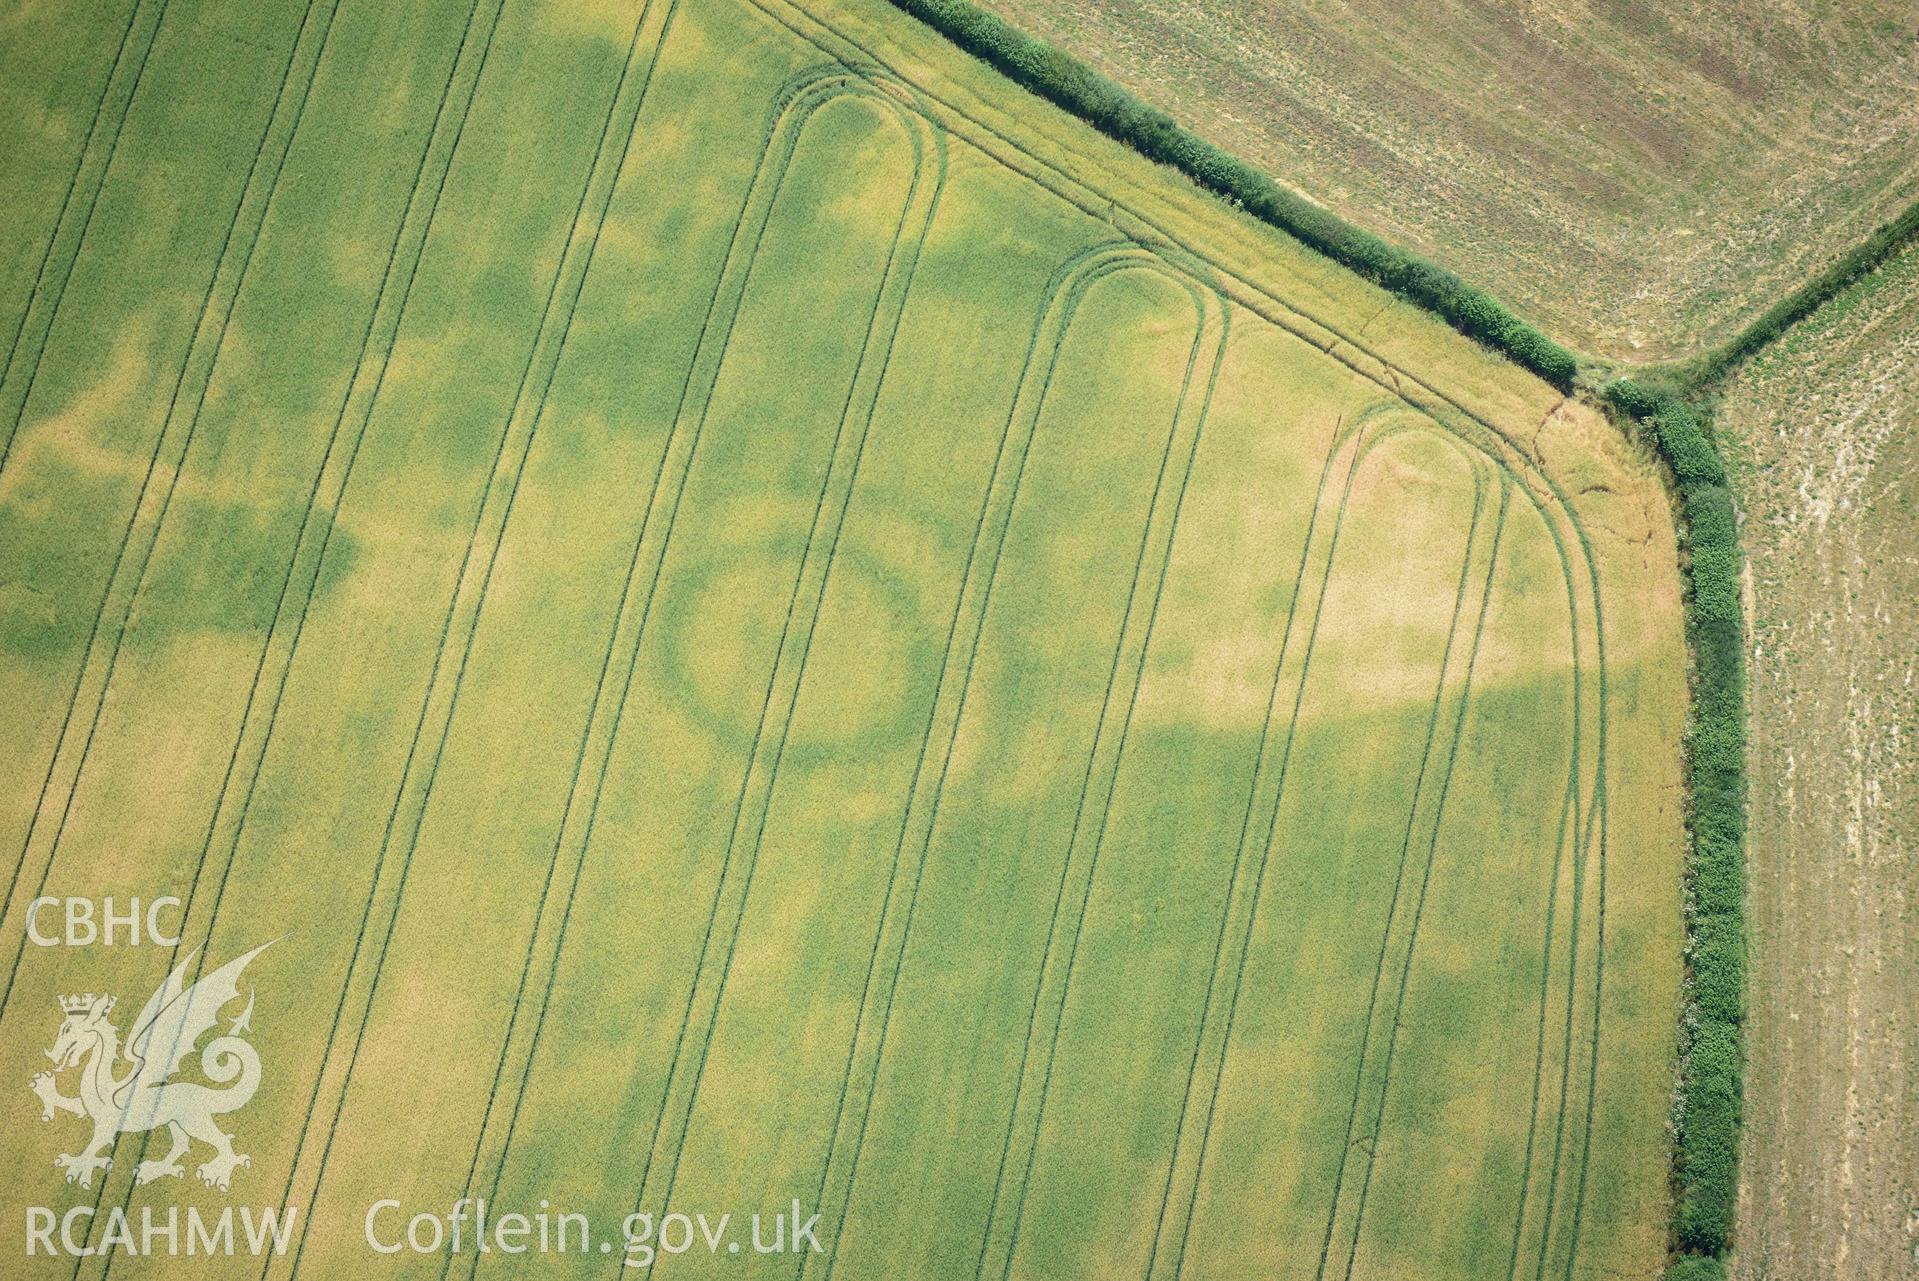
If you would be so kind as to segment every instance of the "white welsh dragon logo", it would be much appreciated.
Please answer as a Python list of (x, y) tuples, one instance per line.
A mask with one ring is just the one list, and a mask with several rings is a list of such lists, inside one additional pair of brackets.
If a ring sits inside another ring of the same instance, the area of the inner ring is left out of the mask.
[[(253, 999), (223, 1034), (208, 1042), (200, 1052), (201, 1073), (221, 1088), (170, 1079), (216, 1021), (222, 1008), (238, 997), (240, 972), (269, 944), (253, 949), (188, 986), (185, 977), (198, 952), (189, 953), (135, 1018), (124, 1048), (109, 1016), (116, 1002), (112, 996), (90, 994), (60, 998), (65, 1017), (54, 1044), (46, 1053), (56, 1067), (33, 1077), (31, 1087), (43, 1104), (43, 1122), (64, 1111), (92, 1120), (92, 1140), (78, 1153), (54, 1158), (68, 1180), (89, 1188), (95, 1171), (111, 1168), (110, 1150), (118, 1134), (169, 1128), (172, 1146), (163, 1159), (142, 1161), (135, 1172), (137, 1184), (183, 1173), (180, 1161), (194, 1138), (213, 1147), (214, 1155), (197, 1167), (197, 1176), (209, 1186), (227, 1191), (234, 1168), (250, 1165), (214, 1119), (243, 1107), (253, 1096), (261, 1079), (261, 1058), (243, 1036), (249, 1029)], [(79, 1095), (71, 1097), (59, 1093), (57, 1075), (79, 1066)], [(116, 1060), (122, 1055), (129, 1065), (116, 1075)]]

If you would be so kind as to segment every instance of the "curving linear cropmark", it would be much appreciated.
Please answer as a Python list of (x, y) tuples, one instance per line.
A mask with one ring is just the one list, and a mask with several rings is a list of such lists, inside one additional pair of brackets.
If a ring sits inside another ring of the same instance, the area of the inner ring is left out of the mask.
[[(877, 103), (900, 126), (914, 161), (857, 361), (838, 420), (763, 696), (694, 973), (675, 1039), (674, 1061), (656, 1115), (634, 1201), (644, 1203), (656, 1154), (667, 1163), (661, 1201), (668, 1199), (737, 940), (783, 749), (877, 402), (916, 264), (944, 182), (945, 150), (897, 81), (828, 67), (796, 78), (779, 97), (720, 273), (649, 500), (583, 738), (602, 744), (576, 840), (567, 824), (583, 786), (577, 764), (547, 883), (563, 848), (573, 849), (572, 876), (558, 915), (532, 1030), (522, 1051), (518, 1083), (492, 1158), (485, 1157), (497, 1093), (507, 1065), (538, 942), (546, 925), (547, 891), (543, 888), (522, 979), (509, 1020), (470, 1172), (491, 1166), (491, 1191), (497, 1193), (544, 1026), (545, 1011), (565, 945), (566, 927), (591, 843), (592, 826), (673, 528), (714, 392), (774, 206), (808, 123), (832, 103), (853, 99)], [(669, 459), (675, 459), (673, 492), (657, 542), (647, 542)], [(604, 703), (605, 669), (617, 650), (628, 655), (617, 696)], [(730, 915), (731, 926), (715, 948), (717, 925)], [(692, 1037), (698, 1040), (690, 1068), (683, 1057)], [(632, 588), (644, 577), (646, 589), (635, 607)]]

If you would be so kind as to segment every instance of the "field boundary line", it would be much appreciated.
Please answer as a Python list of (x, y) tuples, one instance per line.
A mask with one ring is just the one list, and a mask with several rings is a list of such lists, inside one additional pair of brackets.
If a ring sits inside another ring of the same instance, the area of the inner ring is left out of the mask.
[[(0, 371), (0, 414), (9, 419), (5, 435), (0, 441), (0, 474), (4, 473), (55, 321), (72, 271), (92, 225), (101, 190), (105, 185), (124, 125), (143, 80), (147, 62), (168, 9), (169, 0), (135, 0), (116, 51), (32, 285)], [(57, 249), (67, 232), (75, 194), (85, 185), (84, 208), (70, 251)], [(122, 76), (133, 35), (151, 9), (155, 16), (133, 48), (135, 61), (123, 94), (114, 87)], [(112, 115), (97, 174), (91, 160), (103, 120)], [(27, 346), (24, 377), (15, 377), (23, 340)], [(44, 319), (37, 319), (36, 305), (43, 302)]]
[(1261, 170), (1181, 127), (1175, 120), (1062, 49), (1039, 40), (967, 0), (891, 0), (899, 8), (1030, 93), (1043, 98), (1117, 142), (1177, 172), (1199, 190), (1282, 232), (1336, 263), (1445, 321), (1450, 327), (1569, 394), (1579, 370), (1579, 357), (1488, 293), (1402, 247), (1365, 230), (1277, 182)]
[[(1078, 197), (1059, 190), (1052, 182), (1017, 165), (971, 139), (982, 152), (1000, 164), (1039, 183), (1095, 217), (1106, 218), (1120, 212), (1165, 243), (1184, 248), (1183, 242), (1172, 231), (1118, 198), (1100, 194), (1097, 189), (1060, 167), (1057, 163), (1034, 154), (1002, 130), (976, 116), (950, 99), (896, 71), (911, 82), (920, 94), (962, 120), (975, 132), (992, 138), (1038, 168), (1049, 171), (1059, 182), (1089, 194)], [(1488, 336), (1475, 336), (1457, 328), (1437, 306), (1351, 264), (1337, 253), (1294, 228), (1250, 212), (1252, 220), (1272, 230), (1384, 291), (1443, 321), (1474, 343), (1494, 352), (1557, 390), (1566, 391), (1551, 378), (1514, 354), (1503, 343)], [(884, 60), (859, 39), (847, 34), (840, 26), (805, 7), (803, 0), (746, 0), (772, 20), (830, 55), (844, 57), (849, 49), (868, 62), (885, 64)], [(1396, 375), (1431, 393), (1478, 420), (1478, 416), (1463, 408), (1452, 396), (1438, 391), (1418, 375), (1380, 358), (1365, 343), (1306, 311), (1302, 305), (1281, 300), (1266, 289), (1206, 255), (1191, 253), (1192, 258), (1207, 261), (1222, 279), (1228, 279), (1339, 337), (1346, 345), (1392, 367)], [(1024, 93), (1050, 101), (1061, 112), (1135, 154), (1146, 155), (1140, 148), (1115, 138), (1083, 114), (1031, 88), (921, 16), (918, 20), (942, 43), (959, 48), (961, 52), (992, 67), (996, 74)], [(773, 10), (775, 6), (800, 17), (843, 46), (837, 50), (817, 33), (806, 31)], [(1179, 171), (1195, 189), (1212, 198), (1219, 192), (1191, 178), (1177, 162), (1154, 161)], [(887, 0), (894, 8), (903, 8), (908, 3), (924, 3), (928, 0)], [(1535, 330), (1540, 339), (1556, 348), (1551, 339)], [(1575, 371), (1568, 366), (1563, 371), (1569, 381)], [(1387, 388), (1403, 395), (1403, 391), (1382, 381)], [(1381, 249), (1390, 250), (1384, 241), (1376, 242)], [(1229, 164), (1242, 164), (1229, 157), (1223, 157)], [(954, 130), (955, 135), (964, 137), (964, 130)], [(948, 3), (952, 0), (931, 0), (935, 3)], [(1368, 376), (1378, 380), (1378, 374), (1368, 372)], [(1521, 330), (1532, 330), (1522, 321)], [(1495, 301), (1494, 308), (1503, 311)]]
[[(1331, 546), (1363, 448), (1358, 444), (1347, 469), (1345, 486), (1335, 491), (1329, 486), (1350, 435), (1342, 418), (1335, 421), (1319, 473), (1304, 535), (1247, 791), (1247, 798), (1201, 1004), (1201, 1015), (1189, 1061), (1152, 1240), (1144, 1271), (1144, 1281), (1152, 1281), (1165, 1240), (1170, 1257), (1181, 1258), (1197, 1192), (1202, 1142), (1188, 1138), (1187, 1118), (1197, 1112), (1208, 1127), (1217, 1084), (1200, 1105), (1196, 1093), (1200, 1081), (1216, 1076), (1226, 1046), (1222, 1030), (1238, 985), (1223, 986), (1219, 980), (1228, 964), (1239, 973), (1238, 957), (1250, 940), (1250, 922), (1235, 932), (1236, 919), (1250, 913), (1253, 894), (1245, 874), (1251, 832), (1270, 826), (1280, 798), (1287, 752), (1282, 751), (1277, 766), (1267, 765), (1275, 740), (1274, 725), (1283, 687), (1295, 690), (1291, 704), (1296, 710), (1307, 667), (1296, 659), (1290, 686), (1285, 681), (1300, 601), (1309, 596), (1315, 600), (1309, 631), (1316, 630), (1316, 614), (1332, 564)], [(1287, 714), (1279, 740), (1290, 747), (1294, 716)], [(1275, 776), (1269, 806), (1264, 799), (1269, 772)], [(1228, 939), (1239, 939), (1232, 954), (1227, 953)], [(1264, 852), (1257, 862), (1263, 874)]]
[[(829, 1277), (836, 1262), (842, 1222), (851, 1202), (898, 981), (911, 931), (924, 864), (964, 710), (979, 641), (1034, 435), (1066, 333), (1089, 285), (1140, 256), (1137, 247), (1109, 241), (1068, 257), (1049, 279), (1030, 334), (1021, 374), (1003, 425), (980, 506), (949, 625), (940, 668), (901, 818), (844, 1068), (816, 1196), (830, 1241), (826, 1265)], [(911, 881), (902, 907), (895, 907), (895, 889), (909, 866)], [(862, 1099), (855, 1120), (850, 1119), (849, 1101), (857, 1093)], [(812, 1255), (801, 1254), (795, 1277), (803, 1277)], [(985, 553), (984, 574), (975, 573)]]
[[(549, 871), (549, 884), (551, 883), (551, 879), (552, 875), (551, 871)], [(581, 854), (582, 859), (584, 856), (584, 849), (582, 849)], [(508, 503), (509, 507), (509, 512), (510, 510), (510, 499), (509, 497)], [(1123, 732), (1122, 734), (1122, 738), (1121, 740), (1123, 744), (1124, 739)], [(451, 712), (449, 711), (448, 715), (450, 720), (451, 716)], [(532, 944), (530, 940), (529, 943), (529, 948), (531, 948)], [(591, 724), (591, 718), (589, 718), (589, 728)], [(523, 976), (522, 982), (525, 983), (525, 977)], [(1042, 1105), (1043, 1103), (1044, 1096), (1042, 1092)], [(1070, 974), (1070, 964), (1068, 970), (1069, 976)], [(556, 945), (555, 943), (556, 950), (559, 945), (556, 943)], [(476, 617), (476, 621), (475, 625), (477, 626), (477, 615)], [(1095, 852), (1097, 852), (1097, 846), (1095, 846)], [(371, 1001), (371, 997), (369, 994), (369, 1002)], [(537, 935), (537, 930), (538, 928), (536, 925), (536, 933)], [(768, 785), (769, 787), (771, 786), (770, 781)], [(604, 672), (602, 678), (604, 681)], [(557, 958), (557, 949), (555, 954)], [(456, 691), (457, 689), (457, 682), (456, 684)], [(597, 699), (597, 692), (596, 694), (596, 701)], [(617, 624), (616, 626), (616, 632), (617, 630)], [(544, 897), (543, 899), (543, 905), (544, 903)], [(536, 918), (538, 914), (536, 912)], [(1597, 1017), (1596, 1013), (1594, 1017)], [(508, 1035), (511, 1035), (510, 1031)], [(609, 746), (609, 751), (610, 749), (610, 744)], [(571, 803), (569, 799), (569, 804)], [(576, 877), (577, 875), (577, 870), (576, 872)], [(476, 605), (476, 609), (477, 611), (477, 607)], [(417, 836), (417, 832), (416, 830), (416, 834)], [(562, 920), (564, 919), (562, 916)], [(1290, 622), (1289, 625), (1290, 627)], [(424, 806), (424, 801), (423, 804)], [(544, 890), (543, 893), (544, 895)], [(377, 982), (377, 977), (376, 980)]]
[[(1462, 611), (1476, 618), (1450, 714), (1451, 728), (1428, 821), (1424, 825), (1425, 859), (1397, 980), (1394, 986), (1394, 1007), (1386, 1038), (1385, 1054), (1363, 1164), (1363, 1170), (1343, 1277), (1351, 1281), (1363, 1232), (1364, 1216), (1389, 1102), (1392, 1071), (1418, 939), (1444, 821), (1444, 811), (1470, 706), (1472, 683), (1499, 564), (1499, 554), (1512, 491), (1508, 477), (1499, 476), (1499, 504), (1487, 549), (1483, 581), (1474, 571), (1480, 540), (1472, 535), (1461, 577), (1459, 602), (1455, 607), (1455, 631)], [(1452, 641), (1448, 641), (1449, 659), (1442, 669), (1441, 698), (1450, 672)], [(1476, 603), (1469, 596), (1476, 584), (1479, 592)], [(1341, 1159), (1352, 1151), (1350, 1142)]]
[[(1655, 450), (1674, 471), (1687, 536), (1710, 552), (1711, 566), (1682, 566), (1688, 590), (1688, 644), (1702, 672), (1694, 686), (1694, 709), (1710, 729), (1689, 740), (1687, 770), (1694, 867), (1734, 867), (1743, 844), (1744, 812), (1733, 783), (1743, 768), (1726, 744), (1743, 742), (1743, 723), (1732, 723), (1744, 699), (1741, 613), (1737, 593), (1738, 542), (1724, 494), (1725, 472), (1691, 405), (1661, 388), (1616, 378), (1603, 389), (1609, 406), (1648, 429)], [(1572, 526), (1594, 612), (1601, 741), (1595, 752), (1598, 778), (1605, 774), (1604, 707), (1608, 697), (1603, 599), (1591, 541), (1565, 488), (1505, 430), (1421, 376), (1378, 355), (1361, 338), (1190, 247), (1164, 225), (1081, 181), (945, 96), (916, 83), (915, 89), (965, 126), (945, 122), (949, 131), (991, 160), (1041, 186), (1091, 216), (1110, 222), (1122, 213), (1153, 240), (1208, 264), (1236, 303), (1323, 352), (1450, 431), (1461, 432), (1455, 414), (1498, 443), (1492, 453), (1531, 479), (1523, 487), (1530, 502), (1552, 523), (1551, 506)], [(1714, 1168), (1710, 1157), (1682, 1142), (1676, 1162), (1683, 1195), (1673, 1228), (1679, 1250), (1723, 1254), (1729, 1230), (1730, 1163)], [(792, 0), (748, 0), (771, 20), (829, 55), (885, 63), (870, 47)], [(1714, 1009), (1708, 1035), (1689, 1038), (1713, 1055), (1705, 1072), (1737, 1089), (1737, 1019)], [(1689, 1063), (1681, 1078), (1681, 1095), (1701, 1128), (1736, 1143), (1736, 1112), (1692, 1086), (1702, 1071)], [(1700, 915), (1736, 939), (1739, 935), (1737, 895), (1716, 897)], [(1603, 949), (1595, 1001), (1593, 1044), (1597, 1048), (1603, 1005)], [(1601, 786), (1600, 883), (1605, 881), (1604, 790)], [(1583, 1208), (1585, 1156), (1577, 1204)], [(980, 138), (1025, 161), (1024, 167)]]
[[(331, 1095), (326, 1136), (312, 1165), (304, 1224), (300, 1226), (287, 1277), (297, 1277), (357, 1061), (403, 902), (407, 878), (455, 716), (465, 672), (525, 466), (543, 417), (548, 395), (651, 80), (676, 4), (670, 2), (651, 41), (643, 40), (655, 7), (649, 0), (636, 19), (625, 60), (608, 105), (517, 386), (498, 441), (440, 631), (439, 643), (367, 893), (363, 915), (307, 1112), (311, 1119), (323, 1093)], [(335, 1054), (340, 1023), (349, 1005), (358, 1011), (353, 1037), (343, 1062)], [(303, 1133), (289, 1177), (289, 1192), (301, 1182), (300, 1154), (311, 1154)], [(377, 910), (379, 946), (362, 968)], [(489, 49), (503, 0), (496, 0), (488, 26)], [(398, 832), (405, 846), (395, 869), (390, 861)], [(279, 1254), (269, 1255), (261, 1276), (269, 1275)], [(484, 72), (484, 49), (473, 90)], [(644, 60), (635, 89), (633, 73)]]
[[(1674, 1194), (1668, 1246), (1673, 1255), (1723, 1259), (1733, 1244), (1739, 1196), (1738, 1154), (1743, 1089), (1742, 1030), (1746, 999), (1745, 861), (1747, 828), (1747, 639), (1738, 515), (1725, 466), (1697, 408), (1670, 392), (1617, 377), (1601, 389), (1610, 410), (1640, 433), (1670, 469), (1671, 488), (1678, 497), (1680, 536), (1689, 554), (1680, 564), (1686, 647), (1693, 664), (1687, 681), (1692, 716), (1683, 741), (1682, 810), (1686, 824), (1685, 1005), (1675, 1030), (1678, 1053), (1669, 1182)], [(1587, 1157), (1582, 1156), (1574, 1234), (1576, 1240), (1583, 1205)], [(1603, 938), (1605, 811), (1602, 803), (1600, 933)], [(1601, 1016), (1596, 1010), (1594, 1039), (1597, 1044)]]
[[(261, 229), (270, 208), (328, 41), (339, 0), (306, 0), (295, 35), (288, 47), (275, 94), (203, 290), (192, 334), (181, 359), (132, 509), (128, 512), (36, 803), (30, 816), (8, 898), (0, 907), (0, 926), (7, 920), (23, 871), (38, 865), (33, 897), (44, 895), (108, 697), (109, 690), (158, 539), (192, 443), (238, 299), (248, 276)], [(0, 999), (0, 1017), (4, 1017), (27, 946), (23, 904), (17, 919), (21, 933)], [(35, 848), (50, 801), (59, 811), (51, 831)], [(312, 21), (317, 5), (325, 10), (315, 36)], [(85, 729), (75, 741), (76, 711), (85, 720)]]
[[(1230, 322), (1230, 307), (1220, 295), (1207, 292), (1194, 278), (1152, 260), (1157, 268), (1185, 288), (1195, 307), (1194, 335), (1142, 531), (1131, 583), (1069, 836), (1031, 1007), (1000, 1165), (984, 1231), (976, 1276), (990, 1263), (1001, 1278), (1011, 1275), (1036, 1160), (1074, 967), (1139, 692), (1178, 529), (1178, 523), (1224, 357)], [(1019, 1170), (1003, 1246), (994, 1236), (1009, 1164)], [(1102, 761), (1114, 697), (1123, 690), (1123, 708), (1110, 758)], [(1046, 1046), (1032, 1081), (1029, 1054), (1044, 1022)], [(1090, 799), (1097, 816), (1089, 835), (1081, 824)], [(1065, 960), (1058, 960), (1056, 945), (1062, 929), (1066, 940)], [(1087, 846), (1083, 870), (1076, 865), (1083, 840)], [(1029, 1099), (1030, 1119), (1021, 1120), (1021, 1104)], [(1146, 603), (1142, 616), (1138, 611), (1143, 587)], [(1204, 360), (1210, 337), (1211, 360)]]
[[(1669, 492), (1677, 493), (1679, 537), (1693, 555), (1680, 561), (1686, 645), (1695, 666), (1689, 690), (1693, 722), (1684, 745), (1683, 787), (1688, 854), (1685, 875), (1698, 903), (1687, 919), (1687, 975), (1695, 983), (1677, 1033), (1676, 1135), (1670, 1177), (1676, 1191), (1668, 1253), (1722, 1259), (1730, 1248), (1736, 1210), (1744, 975), (1745, 713), (1745, 620), (1739, 585), (1742, 551), (1725, 469), (1698, 405), (1712, 377), (1769, 345), (1792, 324), (1816, 311), (1849, 280), (1870, 270), (1919, 229), (1919, 206), (1914, 204), (1823, 273), (1777, 304), (1701, 366), (1641, 372), (1646, 381), (1611, 376), (1598, 391), (1624, 430), (1636, 429), (1671, 470)], [(1591, 587), (1600, 640), (1598, 678), (1602, 706), (1606, 697), (1603, 609), (1592, 547), (1562, 486), (1542, 477), (1576, 530)], [(1516, 450), (1512, 438), (1417, 376), (1393, 368), (1393, 391), (1406, 397), (1401, 378), (1472, 418)], [(1522, 322), (1508, 337), (1549, 353), (1556, 345)], [(790, 4), (794, 12), (870, 57), (872, 53), (821, 19)], [(1082, 92), (1065, 94), (1083, 122), (1098, 99)], [(941, 104), (987, 135), (1011, 140), (942, 98)], [(824, 48), (822, 41), (753, 0), (769, 17)], [(1604, 794), (1601, 790), (1600, 884), (1605, 880)], [(964, 3), (951, 6), (962, 24), (982, 35)], [(1271, 298), (1261, 287), (1223, 270), (1240, 285)], [(1229, 171), (1245, 165), (1219, 153)], [(1325, 349), (1351, 364), (1334, 342)], [(1596, 1003), (1594, 1041), (1599, 1037), (1600, 1006)], [(1503, 351), (1519, 354), (1509, 339), (1500, 341)], [(1143, 219), (1161, 238), (1176, 238)], [(1681, 380), (1686, 396), (1665, 384)], [(1295, 305), (1288, 308), (1324, 326)], [(1596, 753), (1603, 776), (1604, 746)], [(1359, 352), (1364, 345), (1339, 334)]]
[[(316, 502), (322, 490), (328, 467), (334, 457), (334, 446), (355, 394), (360, 389), (366, 355), (376, 333), (376, 323), (381, 317), (381, 305), (387, 298), (387, 287), (394, 278), (395, 260), (415, 208), (414, 203), (420, 190), (420, 180), (437, 136), (438, 127), (459, 61), (457, 56), (449, 70), (447, 84), (435, 116), (435, 125), (423, 147), (413, 191), (389, 251), (380, 289), (363, 334), (360, 352), (332, 428), (320, 470), (316, 473), (285, 575), (282, 579), (272, 621), (262, 647), (242, 714), (240, 726), (219, 789), (183, 907), (183, 923), (178, 935), (182, 940), (197, 932), (189, 926), (214, 838), (219, 831), (225, 805), (232, 795), (232, 786), (249, 733), (254, 727), (253, 711), (260, 684), (279, 633), (285, 607), (301, 552), (305, 549)], [(224, 893), (226, 878), (257, 777), (257, 771), (265, 751), (293, 657), (320, 562), (333, 526), (333, 517), (329, 515), (318, 541), (318, 550), (311, 559), (312, 571), (308, 578), (305, 596), (298, 608), (292, 638), (286, 648), (285, 662), (258, 747), (247, 769), (244, 797), (232, 822), (232, 841), (227, 851), (206, 930), (207, 938), (211, 940), (212, 918), (217, 916), (220, 900)], [(371, 396), (377, 395), (378, 379), (384, 375), (384, 361), (382, 357), (379, 374), (373, 380), (371, 392), (364, 402), (345, 467), (338, 473), (340, 486), (333, 491), (332, 508), (336, 512), (353, 452), (357, 452), (360, 432), (364, 430), (367, 416), (371, 411)], [(114, 1255), (109, 1246), (98, 1255), (103, 1261), (102, 1277), (110, 1273)], [(174, 944), (168, 965), (176, 964), (184, 942)], [(121, 1196), (122, 1209), (129, 1204), (134, 1190), (130, 1183)], [(195, 970), (195, 979), (205, 967), (206, 954), (202, 952)], [(143, 1156), (150, 1136), (142, 1134), (139, 1152)], [(397, 310), (404, 310), (405, 290), (392, 322), (398, 324)], [(410, 290), (412, 268), (408, 266), (406, 290)], [(463, 36), (460, 52), (465, 53), (467, 39)], [(467, 32), (470, 36), (472, 13), (470, 9)], [(78, 1276), (80, 1265), (77, 1261), (74, 1275)], [(411, 265), (418, 265), (416, 252)], [(423, 228), (420, 234), (423, 243), (425, 232)]]
[(1659, 381), (1675, 377), (1688, 400), (1713, 397), (1742, 366), (1859, 281), (1874, 273), (1919, 237), (1919, 201), (1913, 201), (1823, 268), (1777, 299), (1769, 308), (1724, 342), (1697, 354), (1637, 370), (1638, 377)]

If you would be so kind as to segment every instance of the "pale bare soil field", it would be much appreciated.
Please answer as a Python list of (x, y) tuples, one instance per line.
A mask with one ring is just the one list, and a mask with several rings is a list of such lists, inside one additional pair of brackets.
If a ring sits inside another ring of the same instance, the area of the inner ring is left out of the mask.
[(1739, 477), (1750, 565), (1755, 664), (1752, 671), (1751, 971), (1746, 1116), (1736, 1275), (1751, 1281), (1907, 1277), (1919, 1270), (1919, 879), (1914, 740), (1919, 723), (1919, 519), (1911, 485), (1919, 464), (1919, 250), (1912, 249), (1798, 327), (1734, 381), (1717, 417)]
[(1018, 27), (1070, 50), (1198, 133), (1366, 228), (1413, 247), (1496, 294), (1564, 342), (1597, 355), (1643, 362), (1681, 356), (1723, 340), (1775, 298), (1824, 267), (1919, 193), (1919, 13), (1909, 1), (1705, 0), (1679, 15), (1658, 4), (1548, 0), (1524, 6), (1349, 0), (1307, 6), (1267, 0), (982, 0)]

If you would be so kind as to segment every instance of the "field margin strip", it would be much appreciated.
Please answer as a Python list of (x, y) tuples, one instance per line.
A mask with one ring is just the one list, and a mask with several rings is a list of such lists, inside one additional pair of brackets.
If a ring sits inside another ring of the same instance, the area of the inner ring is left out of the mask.
[(1737, 516), (1724, 465), (1695, 407), (1673, 392), (1623, 378), (1609, 383), (1604, 393), (1614, 411), (1632, 421), (1671, 469), (1680, 523), (1692, 713), (1685, 740), (1686, 818), (1689, 844), (1685, 874), (1686, 950), (1685, 1004), (1680, 1035), (1679, 1077), (1674, 1099), (1673, 1246), (1680, 1258), (1668, 1275), (1702, 1281), (1724, 1273), (1718, 1262), (1730, 1248), (1738, 1197), (1737, 1160), (1742, 1097), (1741, 1026), (1745, 1005), (1744, 856), (1746, 811), (1745, 634), (1741, 585), (1743, 567)]

